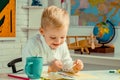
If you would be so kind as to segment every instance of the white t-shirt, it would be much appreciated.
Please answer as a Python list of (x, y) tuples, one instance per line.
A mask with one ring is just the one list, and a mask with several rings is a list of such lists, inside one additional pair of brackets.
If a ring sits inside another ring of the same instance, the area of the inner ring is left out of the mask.
[(63, 70), (66, 71), (71, 71), (71, 68), (73, 64), (72, 57), (71, 59), (70, 55), (66, 42), (65, 42), (61, 45), (55, 50), (52, 50), (46, 43), (43, 36), (39, 34), (36, 35), (28, 40), (28, 41), (24, 47), (22, 51), (22, 60), (25, 67), (26, 57), (37, 56), (43, 57), (43, 62), (44, 60), (43, 64), (49, 64), (55, 59), (61, 60), (63, 64)]

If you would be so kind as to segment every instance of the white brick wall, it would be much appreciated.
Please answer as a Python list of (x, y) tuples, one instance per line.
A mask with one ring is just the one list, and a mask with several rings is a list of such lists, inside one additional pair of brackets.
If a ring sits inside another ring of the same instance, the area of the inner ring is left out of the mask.
[[(22, 30), (21, 28), (23, 27), (27, 27), (28, 19), (28, 15), (27, 17), (28, 11), (27, 9), (23, 9), (22, 7), (23, 5), (27, 5), (28, 4), (28, 0), (16, 0), (16, 36), (15, 40), (0, 40), (0, 73), (11, 72), (11, 68), (9, 68), (7, 67), (7, 63), (15, 58), (21, 57), (21, 51), (22, 45), (26, 42), (27, 38), (27, 32)], [(17, 65), (20, 67), (22, 67), (22, 64)]]

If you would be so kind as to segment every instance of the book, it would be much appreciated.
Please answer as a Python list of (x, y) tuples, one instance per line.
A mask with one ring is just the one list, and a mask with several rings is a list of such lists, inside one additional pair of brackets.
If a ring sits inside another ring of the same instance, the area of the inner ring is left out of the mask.
[(9, 76), (7, 77), (15, 78), (21, 80), (30, 80), (27, 76), (26, 74), (16, 74), (12, 73), (7, 75)]

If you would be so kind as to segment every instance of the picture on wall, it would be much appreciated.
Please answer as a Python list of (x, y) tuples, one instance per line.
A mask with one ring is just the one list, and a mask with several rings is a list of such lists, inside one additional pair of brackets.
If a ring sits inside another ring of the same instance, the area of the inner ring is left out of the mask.
[(15, 25), (16, 24), (15, 19), (16, 5), (16, 1), (14, 0), (0, 0), (0, 37), (3, 38), (8, 38), (15, 37), (16, 36), (16, 32)]
[(96, 23), (108, 20), (112, 22), (115, 26), (120, 26), (120, 0), (71, 0), (71, 16), (78, 16), (79, 20), (78, 18), (78, 22), (79, 26), (94, 26)]

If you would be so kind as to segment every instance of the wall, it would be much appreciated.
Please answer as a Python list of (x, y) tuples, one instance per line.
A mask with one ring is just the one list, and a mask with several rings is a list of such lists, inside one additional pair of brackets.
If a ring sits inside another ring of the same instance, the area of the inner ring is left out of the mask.
[[(7, 63), (12, 60), (12, 59), (17, 58), (21, 56), (21, 53), (22, 45), (26, 42), (27, 38), (27, 32), (22, 30), (21, 28), (23, 27), (27, 27), (28, 20), (27, 16), (28, 12), (27, 14), (28, 11), (24, 9), (22, 9), (23, 4), (24, 5), (27, 5), (28, 4), (27, 0), (16, 0), (16, 36), (15, 40), (0, 40), (0, 73), (11, 72), (11, 69), (7, 67)], [(18, 67), (18, 68), (22, 67), (21, 65), (23, 64), (19, 64)]]

